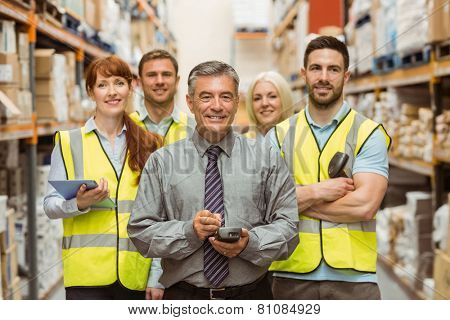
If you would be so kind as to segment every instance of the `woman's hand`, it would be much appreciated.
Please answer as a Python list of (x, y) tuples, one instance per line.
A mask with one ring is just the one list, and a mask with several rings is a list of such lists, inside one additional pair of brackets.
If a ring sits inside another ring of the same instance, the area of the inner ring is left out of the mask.
[(78, 191), (76, 196), (78, 209), (81, 211), (85, 210), (94, 204), (99, 202), (109, 197), (108, 183), (106, 179), (101, 178), (97, 187), (93, 189), (88, 190), (85, 184), (82, 185)]

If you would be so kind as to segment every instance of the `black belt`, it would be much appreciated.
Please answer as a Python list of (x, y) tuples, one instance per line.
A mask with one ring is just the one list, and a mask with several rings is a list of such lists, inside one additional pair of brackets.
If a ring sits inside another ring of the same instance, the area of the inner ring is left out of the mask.
[(267, 275), (264, 276), (252, 283), (246, 285), (220, 288), (207, 288), (197, 287), (188, 283), (183, 281), (176, 283), (171, 287), (179, 288), (189, 292), (194, 295), (202, 296), (206, 299), (212, 299), (210, 300), (221, 299), (228, 299), (240, 296), (240, 295), (248, 293), (255, 290), (261, 282), (267, 278)]

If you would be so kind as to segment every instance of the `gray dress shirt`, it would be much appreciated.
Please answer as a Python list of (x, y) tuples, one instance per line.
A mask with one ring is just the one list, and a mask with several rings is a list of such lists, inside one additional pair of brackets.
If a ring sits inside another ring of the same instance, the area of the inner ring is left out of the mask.
[[(90, 207), (82, 211), (78, 209), (76, 198), (66, 200), (47, 182), (47, 193), (43, 200), (44, 211), (50, 219), (69, 218), (90, 212)], [(98, 130), (93, 116), (85, 124), (85, 132), (97, 131), (102, 146), (114, 167), (115, 171), (120, 174), (125, 159), (126, 143), (126, 126), (124, 125), (121, 131), (114, 139), (114, 148), (106, 137)], [(51, 156), (51, 165), (48, 180), (66, 180), (67, 178), (63, 159), (61, 154), (60, 145), (56, 143)], [(148, 287), (159, 288), (164, 288), (157, 282), (162, 272), (160, 264), (160, 259), (153, 259), (150, 273), (148, 281)]]
[[(195, 129), (191, 137), (160, 149), (151, 155), (143, 171), (138, 192), (128, 225), (129, 236), (139, 251), (146, 257), (162, 257), (163, 274), (159, 281), (166, 287), (183, 280), (198, 287), (211, 287), (203, 272), (203, 241), (198, 239), (193, 228), (193, 219), (197, 212), (204, 209), (205, 172), (208, 160), (205, 152), (211, 144), (201, 137)], [(264, 144), (253, 139), (248, 139), (231, 131), (218, 145), (224, 151), (219, 155), (218, 164), (224, 186), (225, 226), (232, 227), (242, 227), (249, 230), (249, 242), (239, 256), (229, 259), (230, 274), (221, 284), (225, 287), (243, 285), (253, 282), (265, 274), (271, 261), (287, 259), (298, 244), (298, 212), (294, 184), (286, 166), (276, 150), (268, 144)]]

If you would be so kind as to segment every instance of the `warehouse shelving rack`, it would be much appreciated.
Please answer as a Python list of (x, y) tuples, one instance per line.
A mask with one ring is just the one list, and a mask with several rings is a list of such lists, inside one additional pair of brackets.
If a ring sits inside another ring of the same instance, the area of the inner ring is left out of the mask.
[[(384, 89), (391, 87), (404, 87), (414, 85), (427, 85), (431, 96), (431, 107), (434, 118), (438, 115), (442, 113), (442, 78), (450, 76), (450, 60), (437, 60), (435, 54), (435, 50), (432, 50), (431, 61), (425, 64), (413, 67), (402, 69), (397, 69), (385, 74), (357, 77), (349, 81), (345, 88), (345, 94), (357, 94), (361, 93), (374, 92), (377, 100)], [(390, 155), (389, 160), (390, 165), (412, 172), (429, 177), (431, 182), (431, 192), (432, 196), (433, 212), (437, 210), (445, 201), (444, 188), (444, 173), (448, 170), (450, 163), (450, 152), (447, 150), (442, 150), (434, 144), (433, 149), (433, 158), (431, 162), (426, 162), (421, 160), (401, 158)], [(407, 294), (413, 299), (426, 299), (425, 294), (420, 290), (415, 289), (409, 282), (399, 276), (394, 272), (395, 264), (380, 255), (378, 260), (380, 264), (386, 271), (389, 276), (400, 285)]]
[[(76, 84), (81, 85), (84, 64), (93, 58), (109, 56), (111, 54), (87, 42), (82, 38), (48, 22), (37, 15), (35, 11), (35, 4), (33, 0), (27, 1), (29, 9), (14, 1), (0, 0), (0, 18), (13, 20), (18, 24), (28, 29), (30, 64), (30, 89), (32, 96), (32, 116), (30, 122), (26, 123), (0, 125), (0, 141), (22, 139), (26, 141), (27, 165), (28, 172), (34, 173), (37, 165), (37, 148), (39, 137), (50, 136), (59, 130), (66, 130), (80, 127), (82, 123), (72, 121), (61, 123), (49, 121), (45, 122), (37, 121), (35, 102), (35, 76), (34, 72), (35, 66), (34, 53), (38, 39), (49, 39), (54, 42), (76, 52)], [(61, 278), (39, 297), (38, 292), (38, 278), (36, 249), (37, 251), (36, 216), (36, 174), (30, 174), (27, 187), (27, 218), (28, 230), (27, 247), (30, 253), (28, 271), (29, 299), (47, 298), (60, 282)], [(166, 39), (172, 52), (176, 52), (175, 42), (168, 29), (159, 19), (145, 0), (137, 0), (141, 10), (145, 11), (148, 17), (162, 33)], [(137, 68), (132, 67), (133, 73), (137, 75)]]

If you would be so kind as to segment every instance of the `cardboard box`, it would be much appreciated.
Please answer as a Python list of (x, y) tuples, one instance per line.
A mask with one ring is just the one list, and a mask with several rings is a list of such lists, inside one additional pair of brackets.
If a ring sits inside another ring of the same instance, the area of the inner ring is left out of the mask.
[(0, 20), (0, 52), (7, 53), (13, 53), (13, 54), (17, 52), (16, 43), (15, 21)]
[(9, 83), (18, 84), (20, 81), (20, 73), (21, 71), (17, 54), (13, 53), (0, 53), (0, 82), (5, 83)]
[(50, 165), (43, 165), (37, 167), (37, 172), (36, 177), (37, 175), (37, 180), (36, 184), (37, 188), (36, 196), (39, 198), (44, 198), (47, 192), (47, 186), (49, 173), (50, 169)]
[(447, 0), (428, 0), (428, 20), (429, 24), (428, 37), (428, 41), (432, 43), (437, 42), (444, 41), (450, 38), (450, 2)]
[(53, 73), (54, 61), (53, 56), (56, 50), (52, 49), (36, 49), (35, 54), (35, 78), (39, 78), (48, 79), (53, 77)]
[(35, 86), (36, 97), (37, 96), (47, 96), (45, 97), (53, 96), (55, 93), (54, 87), (54, 83), (53, 79), (36, 79)]
[(18, 104), (18, 100), (19, 87), (18, 85), (8, 84), (0, 84), (0, 89), (11, 101), (16, 107)]
[(450, 256), (440, 250), (436, 250), (435, 254), (434, 269), (434, 276), (435, 284), (434, 293), (435, 291), (434, 300), (450, 300)]
[(94, 27), (96, 24), (96, 8), (95, 1), (91, 0), (84, 0), (84, 18), (86, 23), (92, 27)]
[(18, 33), (17, 34), (17, 51), (19, 58), (19, 60), (29, 60), (30, 55), (29, 54), (29, 46), (28, 35), (29, 34), (20, 32)]
[(19, 60), (20, 74), (20, 78), (19, 85), (20, 89), (25, 90), (30, 90), (30, 61), (28, 60)]
[(6, 169), (0, 169), (0, 195), (7, 195), (7, 185), (8, 187), (7, 180), (8, 175)]
[(23, 187), (23, 172), (22, 168), (16, 168), (12, 169), (8, 169), (8, 196), (11, 197), (21, 196), (24, 192), (25, 191)]
[(27, 90), (20, 90), (18, 96), (18, 106), (20, 110), (23, 113), (19, 116), (19, 120), (22, 122), (29, 122), (31, 121), (32, 111), (32, 96), (31, 91)]
[(107, 1), (103, 0), (84, 0), (84, 7), (85, 21), (93, 28), (99, 31), (103, 30), (104, 22), (104, 17), (107, 5), (108, 5)]
[(7, 196), (5, 195), (0, 195), (0, 233), (6, 231), (7, 219), (6, 221), (7, 202)]
[(0, 154), (0, 165), (1, 167), (13, 169), (18, 167), (19, 161), (19, 141), (17, 140), (9, 140), (5, 141), (0, 141), (0, 150), (3, 150)]
[(0, 123), (15, 123), (21, 114), (20, 110), (17, 106), (18, 102), (18, 97), (19, 87), (16, 85), (0, 85)]
[(52, 97), (48, 96), (37, 96), (36, 99), (36, 110), (38, 118), (39, 119), (50, 119), (54, 120), (58, 118), (57, 106), (56, 105), (55, 101)]

